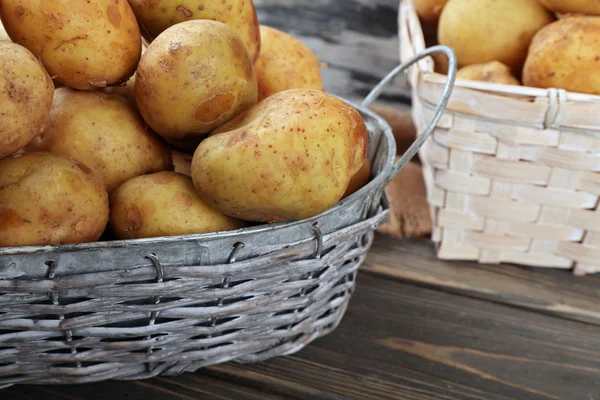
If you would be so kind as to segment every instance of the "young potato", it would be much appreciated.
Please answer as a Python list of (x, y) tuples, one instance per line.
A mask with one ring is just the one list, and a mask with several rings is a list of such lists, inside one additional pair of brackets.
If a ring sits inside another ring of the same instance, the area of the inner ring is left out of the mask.
[(369, 183), (371, 175), (371, 164), (367, 158), (363, 164), (363, 165), (359, 171), (351, 178), (347, 189), (343, 197), (345, 198), (351, 195), (356, 192)]
[(600, 15), (600, 2), (596, 0), (538, 0), (540, 3), (550, 10), (562, 14), (578, 13), (583, 14), (587, 14)]
[(432, 24), (436, 24), (438, 21), (447, 0), (414, 0), (415, 8), (419, 16), (425, 23)]
[(600, 94), (600, 54), (598, 50), (598, 44), (600, 40), (600, 17), (592, 16), (570, 16), (557, 21), (543, 29), (534, 37), (523, 72), (523, 84), (529, 86), (543, 88), (561, 88), (569, 91), (593, 94)]
[(178, 24), (166, 30), (149, 45), (140, 62), (136, 76), (136, 95), (137, 105), (143, 117), (153, 130), (176, 146), (194, 149), (203, 136), (250, 107), (257, 102), (257, 83), (251, 59), (241, 39), (231, 28), (220, 22), (201, 20), (194, 20)]
[(0, 159), (16, 152), (28, 144), (40, 131), (48, 117), (51, 107), (54, 88), (51, 78), (37, 58), (26, 48), (8, 41), (0, 41)]
[(457, 57), (459, 67), (476, 64), (481, 64), (493, 61), (499, 61), (510, 67), (513, 73), (520, 75), (531, 40), (537, 31), (554, 20), (554, 16), (535, 0), (452, 0), (447, 3), (442, 12), (439, 23), (438, 36), (439, 43), (453, 48)]
[(295, 37), (271, 27), (261, 25), (260, 30), (262, 45), (260, 54), (254, 65), (258, 83), (259, 101), (273, 94), (286, 90), (298, 88), (305, 88), (319, 90), (323, 90), (319, 59), (308, 47)]
[(513, 85), (520, 85), (518, 79), (513, 76), (509, 67), (497, 61), (493, 61), (485, 64), (475, 64), (461, 68), (457, 73), (457, 78), (461, 79), (494, 83)]
[(27, 153), (22, 155), (18, 155), (0, 161), (0, 247), (83, 243), (97, 241), (105, 229), (109, 217), (108, 196), (102, 184), (86, 166), (78, 161), (46, 153)]
[(140, 58), (141, 46), (141, 34), (134, 14), (127, 1), (104, 0), (86, 1), (56, 0), (0, 0), (0, 15), (7, 32), (14, 41), (26, 47), (39, 57), (52, 77), (66, 86), (83, 90), (92, 90), (103, 87), (119, 85), (132, 75)]
[(110, 197), (110, 222), (112, 230), (118, 239), (133, 239), (183, 235), (225, 231), (238, 229), (244, 227), (244, 222), (223, 215), (213, 209), (202, 200), (195, 191), (191, 178), (174, 172), (162, 172), (153, 174), (141, 176), (131, 179), (118, 188)]
[(129, 0), (141, 26), (145, 37), (150, 42), (171, 26), (185, 21), (201, 19), (218, 21), (226, 24), (238, 33), (246, 46), (252, 60), (256, 60), (260, 50), (261, 42), (257, 14), (252, 0), (236, 0), (218, 1), (196, 0)]
[(110, 193), (127, 180), (140, 175), (172, 169), (171, 150), (155, 135), (147, 127), (133, 105), (121, 97), (100, 92), (83, 92), (65, 88), (56, 89), (53, 106), (47, 123), (38, 139), (33, 141), (29, 147), (31, 149), (51, 152), (63, 156), (76, 158), (90, 167), (101, 179)]
[(302, 219), (317, 215), (328, 209), (340, 200), (346, 191), (351, 177), (359, 171), (365, 160), (368, 142), (367, 131), (363, 120), (357, 111), (342, 100), (323, 92), (309, 89), (294, 89), (275, 94), (216, 130), (200, 144), (194, 155), (192, 163), (192, 177), (195, 185), (202, 198), (211, 206), (227, 215), (248, 221), (271, 222)]

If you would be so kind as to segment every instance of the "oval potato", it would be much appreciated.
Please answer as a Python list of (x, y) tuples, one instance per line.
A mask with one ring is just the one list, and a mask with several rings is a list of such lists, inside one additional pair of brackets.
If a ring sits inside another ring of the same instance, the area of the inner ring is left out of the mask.
[(294, 89), (274, 94), (216, 130), (200, 144), (194, 155), (192, 163), (192, 177), (199, 194), (209, 205), (227, 215), (248, 221), (267, 222), (294, 220), (312, 217), (330, 208), (342, 198), (348, 186), (350, 179), (362, 166), (366, 157), (368, 138), (365, 124), (359, 113), (344, 101), (320, 91), (308, 89)]
[(509, 67), (497, 61), (493, 61), (485, 64), (476, 64), (464, 67), (457, 71), (456, 77), (460, 79), (512, 85), (521, 85), (517, 78), (513, 76)]
[(150, 131), (131, 103), (120, 97), (100, 92), (87, 92), (77, 91), (67, 88), (56, 89), (53, 106), (47, 123), (38, 139), (33, 141), (28, 149), (46, 151), (63, 156), (76, 158), (91, 168), (101, 179), (110, 193), (127, 180), (140, 175), (172, 169), (171, 150), (155, 135)]
[(593, 94), (600, 94), (600, 54), (598, 44), (600, 40), (600, 17), (592, 16), (568, 16), (544, 28), (534, 37), (523, 72), (523, 84), (529, 86), (543, 88), (561, 88), (569, 91)]
[(144, 35), (147, 40), (152, 41), (168, 28), (176, 24), (190, 20), (200, 19), (217, 21), (227, 24), (239, 34), (249, 52), (251, 58), (255, 61), (258, 56), (261, 44), (257, 14), (252, 0), (232, 0), (222, 1), (190, 0), (129, 0), (141, 26)]
[(439, 43), (453, 48), (456, 54), (459, 67), (476, 64), (481, 64), (493, 61), (499, 61), (510, 67), (513, 73), (520, 75), (531, 40), (537, 31), (554, 20), (554, 16), (535, 0), (452, 0), (447, 3), (442, 12), (439, 23), (438, 36)]
[(120, 239), (132, 239), (207, 233), (232, 230), (244, 227), (243, 222), (223, 215), (216, 211), (205, 203), (196, 192), (191, 178), (174, 172), (161, 172), (155, 174), (140, 176), (128, 181), (120, 187), (110, 197), (110, 222), (113, 233)]
[(63, 85), (82, 90), (92, 90), (103, 87), (119, 85), (132, 75), (140, 58), (141, 46), (141, 34), (134, 14), (127, 1), (104, 0), (84, 1), (56, 0), (0, 0), (0, 15), (5, 28), (12, 40), (26, 47), (41, 59), (51, 76)]
[(260, 29), (262, 41), (262, 47), (261, 52), (254, 65), (258, 83), (259, 101), (273, 94), (286, 90), (300, 88), (305, 88), (319, 90), (324, 90), (321, 76), (319, 59), (306, 45), (293, 36), (271, 27), (261, 25)]
[(185, 148), (190, 147), (194, 149), (203, 136), (250, 107), (257, 102), (257, 84), (252, 62), (245, 47), (240, 38), (231, 28), (220, 22), (201, 20), (194, 20), (178, 24), (166, 30), (149, 45), (140, 62), (136, 76), (136, 99), (138, 108), (146, 121), (154, 131), (175, 145)]
[(538, 0), (540, 3), (550, 10), (562, 14), (578, 13), (585, 14), (600, 15), (600, 2), (596, 0)]
[(108, 196), (102, 184), (86, 166), (78, 161), (47, 153), (28, 153), (0, 160), (0, 247), (83, 243), (97, 241), (105, 229), (109, 217)]
[(35, 137), (39, 134), (48, 117), (52, 103), (54, 88), (51, 78), (37, 58), (28, 50), (20, 45), (7, 41), (0, 41), (0, 159), (16, 152), (25, 146)]

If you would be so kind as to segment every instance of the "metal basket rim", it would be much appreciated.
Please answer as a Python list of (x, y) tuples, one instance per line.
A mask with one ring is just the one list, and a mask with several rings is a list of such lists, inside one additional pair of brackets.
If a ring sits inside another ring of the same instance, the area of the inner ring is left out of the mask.
[[(374, 121), (387, 140), (389, 145), (385, 156), (383, 168), (369, 183), (356, 192), (337, 203), (332, 207), (319, 215), (306, 219), (270, 224), (266, 224), (229, 231), (189, 235), (167, 236), (152, 238), (83, 243), (42, 246), (24, 246), (0, 248), (0, 256), (7, 255), (19, 255), (41, 253), (75, 252), (84, 250), (105, 249), (129, 247), (141, 244), (152, 244), (171, 243), (183, 240), (193, 240), (197, 241), (210, 240), (218, 238), (229, 238), (247, 234), (252, 234), (275, 231), (281, 228), (312, 222), (343, 209), (345, 205), (367, 195), (385, 183), (392, 173), (396, 154), (396, 143), (390, 125), (380, 116), (369, 109), (356, 104), (341, 97), (336, 96), (358, 110), (361, 114), (366, 115)], [(369, 143), (370, 146), (379, 144)]]

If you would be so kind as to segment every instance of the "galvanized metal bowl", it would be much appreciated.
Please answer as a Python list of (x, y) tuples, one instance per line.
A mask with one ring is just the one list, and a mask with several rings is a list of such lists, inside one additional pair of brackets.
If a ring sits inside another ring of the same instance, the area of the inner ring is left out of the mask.
[[(314, 218), (220, 233), (59, 246), (0, 248), (0, 387), (20, 383), (49, 384), (70, 384), (115, 379), (141, 379), (159, 375), (173, 375), (226, 361), (253, 362), (296, 352), (316, 338), (331, 332), (339, 324), (353, 292), (356, 273), (372, 243), (374, 230), (387, 219), (389, 211), (384, 192), (386, 184), (416, 153), (437, 122), (448, 99), (454, 81), (455, 59), (449, 48), (436, 46), (393, 71), (357, 108), (365, 119), (368, 129), (373, 176), (370, 183), (329, 210)], [(395, 164), (396, 147), (391, 130), (386, 122), (367, 108), (391, 79), (417, 60), (440, 51), (451, 59), (451, 74), (436, 117), (405, 155)]]

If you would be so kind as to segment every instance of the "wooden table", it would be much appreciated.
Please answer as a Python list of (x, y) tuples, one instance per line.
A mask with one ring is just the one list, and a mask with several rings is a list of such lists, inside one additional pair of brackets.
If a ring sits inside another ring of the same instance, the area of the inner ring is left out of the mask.
[[(600, 277), (577, 278), (564, 271), (524, 268), (513, 266), (483, 266), (471, 263), (449, 263), (436, 260), (430, 242), (399, 241), (378, 235), (366, 264), (359, 275), (356, 292), (342, 324), (334, 333), (315, 342), (295, 355), (252, 365), (224, 364), (171, 379), (161, 378), (135, 382), (116, 381), (78, 386), (54, 387), (19, 386), (0, 391), (0, 399), (128, 400), (255, 399), (458, 399), (481, 400), (531, 399), (600, 400)], [(396, 0), (256, 0), (263, 23), (283, 28), (301, 36), (330, 65), (324, 76), (328, 90), (352, 100), (359, 100), (389, 70), (397, 64)], [(399, 84), (387, 92), (385, 101), (408, 105), (407, 87)]]

